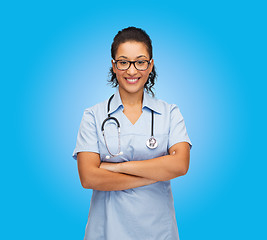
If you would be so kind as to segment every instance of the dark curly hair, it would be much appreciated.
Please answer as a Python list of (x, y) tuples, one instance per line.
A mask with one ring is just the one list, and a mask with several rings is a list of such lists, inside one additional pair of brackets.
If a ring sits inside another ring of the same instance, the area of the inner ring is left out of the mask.
[[(152, 59), (153, 54), (152, 53), (152, 42), (149, 36), (145, 31), (140, 28), (132, 27), (127, 27), (129, 28), (125, 28), (118, 32), (116, 36), (114, 37), (113, 42), (111, 48), (111, 56), (115, 61), (115, 56), (117, 51), (120, 44), (129, 41), (133, 41), (140, 42), (145, 44), (149, 54), (150, 59)], [(150, 92), (154, 98), (154, 93), (152, 90), (153, 86), (154, 86), (157, 75), (156, 71), (155, 70), (155, 66), (153, 66), (152, 71), (149, 75), (149, 76), (144, 86), (144, 87), (149, 94)], [(117, 87), (118, 86), (118, 82), (116, 78), (116, 74), (114, 72), (112, 67), (111, 66), (109, 74), (110, 78), (108, 81), (113, 87)]]

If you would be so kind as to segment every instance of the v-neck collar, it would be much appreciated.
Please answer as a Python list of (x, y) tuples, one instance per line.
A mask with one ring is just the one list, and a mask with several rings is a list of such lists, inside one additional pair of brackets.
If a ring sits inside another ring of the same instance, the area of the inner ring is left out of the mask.
[(123, 116), (123, 118), (125, 118), (127, 122), (128, 122), (130, 126), (136, 126), (141, 120), (143, 114), (143, 110), (141, 114), (135, 123), (133, 124), (126, 115), (125, 115), (123, 111), (121, 111), (121, 113)]
[[(144, 90), (143, 94), (143, 98), (142, 109), (142, 111), (145, 107), (150, 109), (151, 110), (160, 114), (162, 113), (162, 109), (161, 104), (158, 104), (157, 99), (153, 97), (152, 97)], [(108, 114), (112, 114), (114, 112), (121, 106), (123, 107), (123, 106), (120, 95), (119, 90), (117, 90), (113, 98), (110, 103), (110, 109), (108, 113)], [(139, 119), (141, 117), (140, 115)], [(125, 116), (126, 118), (126, 115)]]

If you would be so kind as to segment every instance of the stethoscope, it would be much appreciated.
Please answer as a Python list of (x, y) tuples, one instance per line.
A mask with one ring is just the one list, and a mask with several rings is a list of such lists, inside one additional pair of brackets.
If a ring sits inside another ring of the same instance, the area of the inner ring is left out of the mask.
[[(108, 114), (108, 116), (103, 122), (101, 128), (104, 139), (105, 144), (110, 156), (108, 156), (107, 154), (106, 159), (110, 159), (112, 157), (116, 157), (124, 154), (121, 152), (120, 135), (120, 124), (116, 117), (111, 117), (109, 113)], [(105, 136), (104, 129), (105, 123), (110, 120), (114, 120), (116, 122), (118, 134), (118, 153), (116, 154), (112, 154), (109, 149), (107, 143)], [(154, 137), (153, 131), (154, 119), (154, 112), (155, 111), (151, 110), (151, 137), (147, 140), (146, 145), (149, 149), (153, 149), (157, 148), (158, 144), (157, 140)], [(107, 112), (110, 110), (110, 103), (113, 97), (114, 97), (114, 93), (109, 99), (108, 101)]]

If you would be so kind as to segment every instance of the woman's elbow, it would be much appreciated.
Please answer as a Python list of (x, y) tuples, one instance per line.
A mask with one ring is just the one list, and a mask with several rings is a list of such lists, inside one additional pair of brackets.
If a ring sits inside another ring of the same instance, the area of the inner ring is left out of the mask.
[(83, 188), (88, 189), (92, 189), (90, 185), (88, 180), (86, 179), (80, 179), (81, 184)]
[(91, 176), (87, 176), (83, 178), (80, 178), (80, 180), (81, 184), (84, 189), (101, 190), (103, 187), (103, 181), (100, 181), (102, 180), (96, 177)]
[(189, 169), (189, 165), (187, 164), (183, 164), (183, 165), (179, 167), (177, 173), (176, 171), (177, 177), (186, 175)]
[(181, 175), (182, 176), (186, 175), (188, 171), (189, 168), (188, 167), (184, 167), (182, 170)]
[(94, 189), (95, 187), (93, 183), (95, 182), (91, 177), (90, 179), (87, 175), (87, 177), (80, 177), (80, 181), (83, 188), (86, 189)]
[(81, 184), (84, 189), (92, 189), (87, 183), (83, 183)]

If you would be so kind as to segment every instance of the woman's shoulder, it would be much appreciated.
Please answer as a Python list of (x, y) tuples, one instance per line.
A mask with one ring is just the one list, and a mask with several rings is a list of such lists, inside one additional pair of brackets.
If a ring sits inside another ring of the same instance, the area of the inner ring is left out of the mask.
[(148, 97), (150, 98), (149, 100), (151, 103), (152, 104), (157, 108), (159, 112), (165, 113), (169, 113), (170, 112), (174, 109), (176, 108), (179, 109), (177, 105), (177, 104), (172, 103), (168, 103), (167, 101), (154, 97), (150, 97), (152, 96)]
[(90, 107), (85, 108), (84, 113), (85, 116), (88, 115), (98, 116), (107, 113), (107, 101), (109, 100), (105, 100), (103, 101), (98, 103)]
[(168, 103), (167, 101), (160, 99), (155, 99), (156, 102), (157, 100), (157, 104), (161, 105), (161, 106), (166, 108), (170, 108), (174, 106), (178, 106), (177, 105), (172, 103)]

